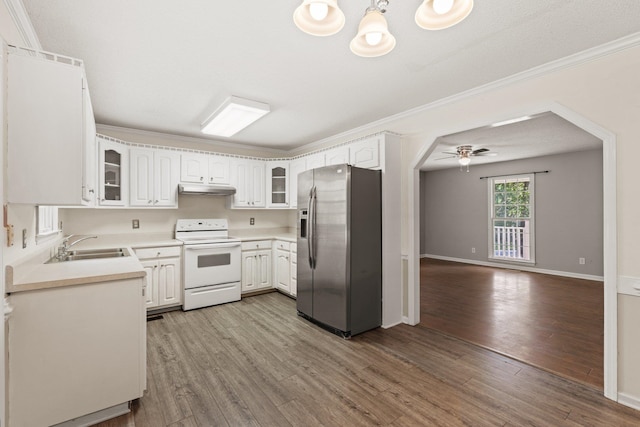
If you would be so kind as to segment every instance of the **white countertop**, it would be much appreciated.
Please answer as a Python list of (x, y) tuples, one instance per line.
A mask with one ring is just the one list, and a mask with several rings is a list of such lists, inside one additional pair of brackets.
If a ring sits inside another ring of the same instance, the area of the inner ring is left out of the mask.
[[(145, 273), (138, 259), (135, 255), (133, 248), (172, 246), (182, 246), (182, 242), (173, 238), (173, 233), (152, 233), (138, 234), (125, 234), (101, 235), (94, 239), (88, 239), (73, 246), (73, 249), (127, 248), (130, 252), (130, 256), (126, 257), (75, 261), (44, 264), (52, 255), (60, 240), (27, 259), (20, 260), (6, 266), (5, 275), (6, 292), (8, 293), (116, 280), (139, 277), (144, 277)], [(288, 228), (274, 228), (272, 229), (252, 229), (230, 230), (229, 235), (242, 241), (269, 240), (282, 240), (296, 243), (296, 233), (294, 229)]]

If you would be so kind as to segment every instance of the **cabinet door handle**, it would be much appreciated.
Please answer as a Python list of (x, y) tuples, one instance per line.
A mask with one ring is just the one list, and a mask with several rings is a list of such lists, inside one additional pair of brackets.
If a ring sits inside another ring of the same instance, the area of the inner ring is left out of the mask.
[(158, 200), (156, 200), (155, 199), (154, 204), (157, 204), (158, 202)]
[(152, 202), (152, 200), (148, 200), (148, 204), (151, 204)]
[(201, 175), (200, 180), (201, 181), (203, 181), (203, 177)]

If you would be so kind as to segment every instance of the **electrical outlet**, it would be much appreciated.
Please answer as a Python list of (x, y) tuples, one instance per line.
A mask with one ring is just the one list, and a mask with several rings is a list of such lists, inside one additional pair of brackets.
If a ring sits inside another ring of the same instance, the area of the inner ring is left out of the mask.
[(132, 228), (135, 229), (139, 229), (140, 225), (139, 220), (137, 219), (133, 219), (132, 222)]
[(471, 250), (472, 253), (476, 253), (476, 248), (474, 247), (472, 247)]
[(255, 225), (255, 218), (251, 217), (250, 220), (250, 225)]
[(581, 258), (583, 257), (579, 258), (579, 264), (581, 265), (585, 265), (586, 261), (585, 258)]

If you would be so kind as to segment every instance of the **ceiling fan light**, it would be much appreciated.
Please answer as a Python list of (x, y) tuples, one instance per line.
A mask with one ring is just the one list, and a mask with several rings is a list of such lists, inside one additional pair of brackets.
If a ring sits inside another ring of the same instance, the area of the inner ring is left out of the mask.
[(465, 166), (469, 165), (471, 161), (470, 157), (460, 157), (458, 160), (458, 161), (461, 166)]
[(424, 29), (431, 30), (439, 30), (447, 28), (457, 24), (463, 20), (471, 13), (474, 4), (472, 0), (453, 0), (453, 4), (448, 12), (444, 13), (438, 13), (445, 10), (444, 5), (442, 7), (440, 2), (445, 0), (424, 0), (417, 10), (415, 16), (415, 20), (417, 25)]
[[(360, 22), (357, 35), (352, 40), (350, 44), (350, 48), (353, 53), (359, 56), (366, 57), (375, 57), (384, 55), (390, 52), (395, 46), (396, 42), (395, 38), (388, 30), (387, 21), (379, 10), (368, 10)], [(375, 45), (371, 43), (378, 41)]]
[[(345, 21), (345, 17), (343, 13), (337, 5), (337, 0), (303, 0), (302, 4), (295, 9), (293, 16), (294, 22), (299, 29), (305, 33), (317, 36), (327, 36), (335, 34), (343, 28)], [(326, 14), (323, 18), (324, 12), (326, 8)]]

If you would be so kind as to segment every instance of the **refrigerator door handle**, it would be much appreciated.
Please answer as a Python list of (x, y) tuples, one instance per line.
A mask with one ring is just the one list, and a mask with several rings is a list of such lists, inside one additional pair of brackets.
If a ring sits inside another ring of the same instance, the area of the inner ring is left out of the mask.
[(308, 205), (308, 217), (306, 225), (307, 228), (306, 233), (307, 237), (308, 253), (308, 257), (309, 267), (313, 270), (313, 256), (312, 249), (313, 229), (312, 225), (313, 217), (313, 209), (312, 205), (313, 197), (313, 187), (309, 190)]
[(315, 251), (316, 245), (315, 239), (316, 219), (316, 186), (314, 185), (311, 190), (310, 199), (309, 219), (308, 222), (310, 228), (309, 233), (309, 243), (310, 265), (311, 269), (315, 269), (316, 265), (316, 255)]

